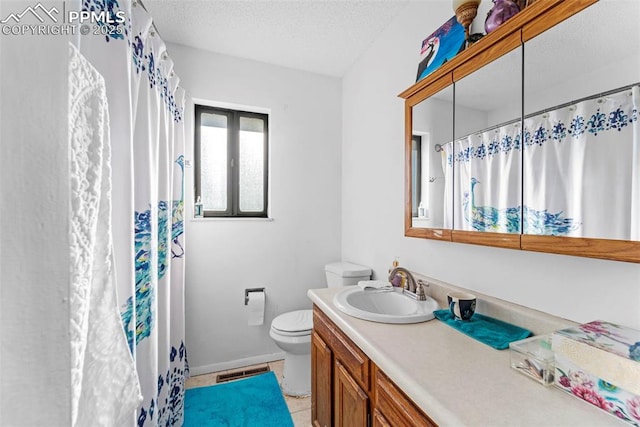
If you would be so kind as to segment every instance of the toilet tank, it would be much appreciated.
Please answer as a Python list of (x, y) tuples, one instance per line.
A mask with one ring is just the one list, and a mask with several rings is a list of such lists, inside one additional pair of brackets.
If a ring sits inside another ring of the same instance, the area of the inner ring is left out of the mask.
[(356, 284), (362, 280), (369, 280), (371, 276), (371, 269), (363, 266), (347, 262), (333, 262), (325, 265), (325, 270), (328, 288), (339, 287)]

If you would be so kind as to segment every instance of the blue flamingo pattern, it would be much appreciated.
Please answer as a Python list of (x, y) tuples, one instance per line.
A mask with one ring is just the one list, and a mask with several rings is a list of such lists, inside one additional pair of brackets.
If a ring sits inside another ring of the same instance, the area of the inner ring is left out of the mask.
[(470, 181), (471, 186), (470, 197), (468, 192), (464, 194), (463, 206), (464, 218), (476, 230), (509, 233), (520, 233), (520, 207), (509, 207), (500, 209), (490, 206), (477, 206), (475, 202), (475, 186), (480, 183), (474, 176)]
[[(520, 233), (521, 213), (520, 206), (499, 209), (491, 206), (476, 206), (474, 193), (476, 185), (481, 183), (473, 176), (470, 181), (471, 185), (471, 195), (465, 192), (463, 203), (464, 218), (475, 230), (510, 233)], [(559, 236), (567, 235), (580, 227), (580, 223), (572, 218), (563, 217), (562, 212), (551, 213), (546, 210), (536, 210), (525, 205), (522, 210), (524, 234), (548, 235)]]
[(184, 155), (180, 155), (176, 161), (176, 163), (180, 166), (181, 172), (181, 193), (179, 199), (173, 201), (172, 208), (172, 229), (171, 238), (174, 245), (171, 249), (172, 253), (172, 258), (182, 258), (184, 255), (184, 249), (180, 241), (180, 237), (184, 232)]
[(523, 212), (523, 226), (525, 234), (544, 235), (561, 236), (565, 236), (580, 228), (581, 223), (572, 218), (562, 217), (563, 212), (551, 213), (546, 210), (536, 210), (524, 205)]
[[(135, 240), (135, 295), (128, 298), (121, 314), (130, 349), (133, 353), (133, 347), (149, 335), (153, 327), (154, 315), (152, 308), (155, 297), (152, 277), (156, 276), (158, 281), (164, 277), (168, 269), (168, 236), (173, 244), (171, 248), (173, 258), (183, 256), (184, 252), (180, 239), (183, 233), (184, 188), (184, 156), (180, 155), (176, 161), (181, 171), (182, 188), (180, 199), (172, 201), (171, 226), (171, 234), (168, 229), (169, 215), (168, 204), (165, 200), (158, 203), (157, 214), (157, 252), (152, 249), (152, 237), (153, 221), (152, 214), (150, 209), (140, 212), (135, 212), (134, 224)], [(151, 262), (155, 251), (157, 258), (157, 267)], [(134, 315), (136, 320), (134, 329), (132, 324)], [(135, 311), (133, 305), (135, 299)]]

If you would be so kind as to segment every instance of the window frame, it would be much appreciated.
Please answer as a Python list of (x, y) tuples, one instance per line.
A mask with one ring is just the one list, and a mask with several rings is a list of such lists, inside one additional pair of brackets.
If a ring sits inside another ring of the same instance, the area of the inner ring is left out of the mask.
[(414, 152), (416, 156), (415, 160), (415, 164), (412, 164), (412, 213), (412, 217), (418, 217), (418, 208), (421, 201), (422, 182), (421, 178), (422, 174), (422, 135), (412, 134), (412, 157)]
[[(268, 218), (269, 186), (269, 114), (198, 104), (194, 104), (195, 119), (194, 124), (194, 200), (202, 196), (201, 175), (202, 170), (201, 159), (201, 113), (209, 113), (227, 116), (227, 211), (217, 211), (203, 209), (203, 218)], [(259, 211), (241, 211), (240, 206), (239, 168), (240, 122), (241, 118), (251, 118), (260, 119), (264, 122), (263, 161), (263, 209)]]

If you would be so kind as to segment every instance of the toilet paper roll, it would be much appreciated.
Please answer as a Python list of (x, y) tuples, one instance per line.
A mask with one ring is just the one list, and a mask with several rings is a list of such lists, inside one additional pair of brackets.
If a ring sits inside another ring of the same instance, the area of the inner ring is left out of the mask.
[(248, 326), (255, 326), (262, 325), (264, 321), (265, 297), (265, 292), (248, 292), (248, 302), (247, 306), (248, 314)]

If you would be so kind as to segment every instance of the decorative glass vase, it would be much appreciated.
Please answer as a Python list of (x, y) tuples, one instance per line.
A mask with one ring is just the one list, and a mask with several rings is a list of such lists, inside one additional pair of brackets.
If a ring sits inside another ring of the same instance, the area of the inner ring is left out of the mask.
[(512, 0), (493, 0), (494, 5), (487, 15), (485, 22), (485, 30), (487, 34), (493, 31), (509, 19), (518, 13), (520, 10), (519, 6)]

